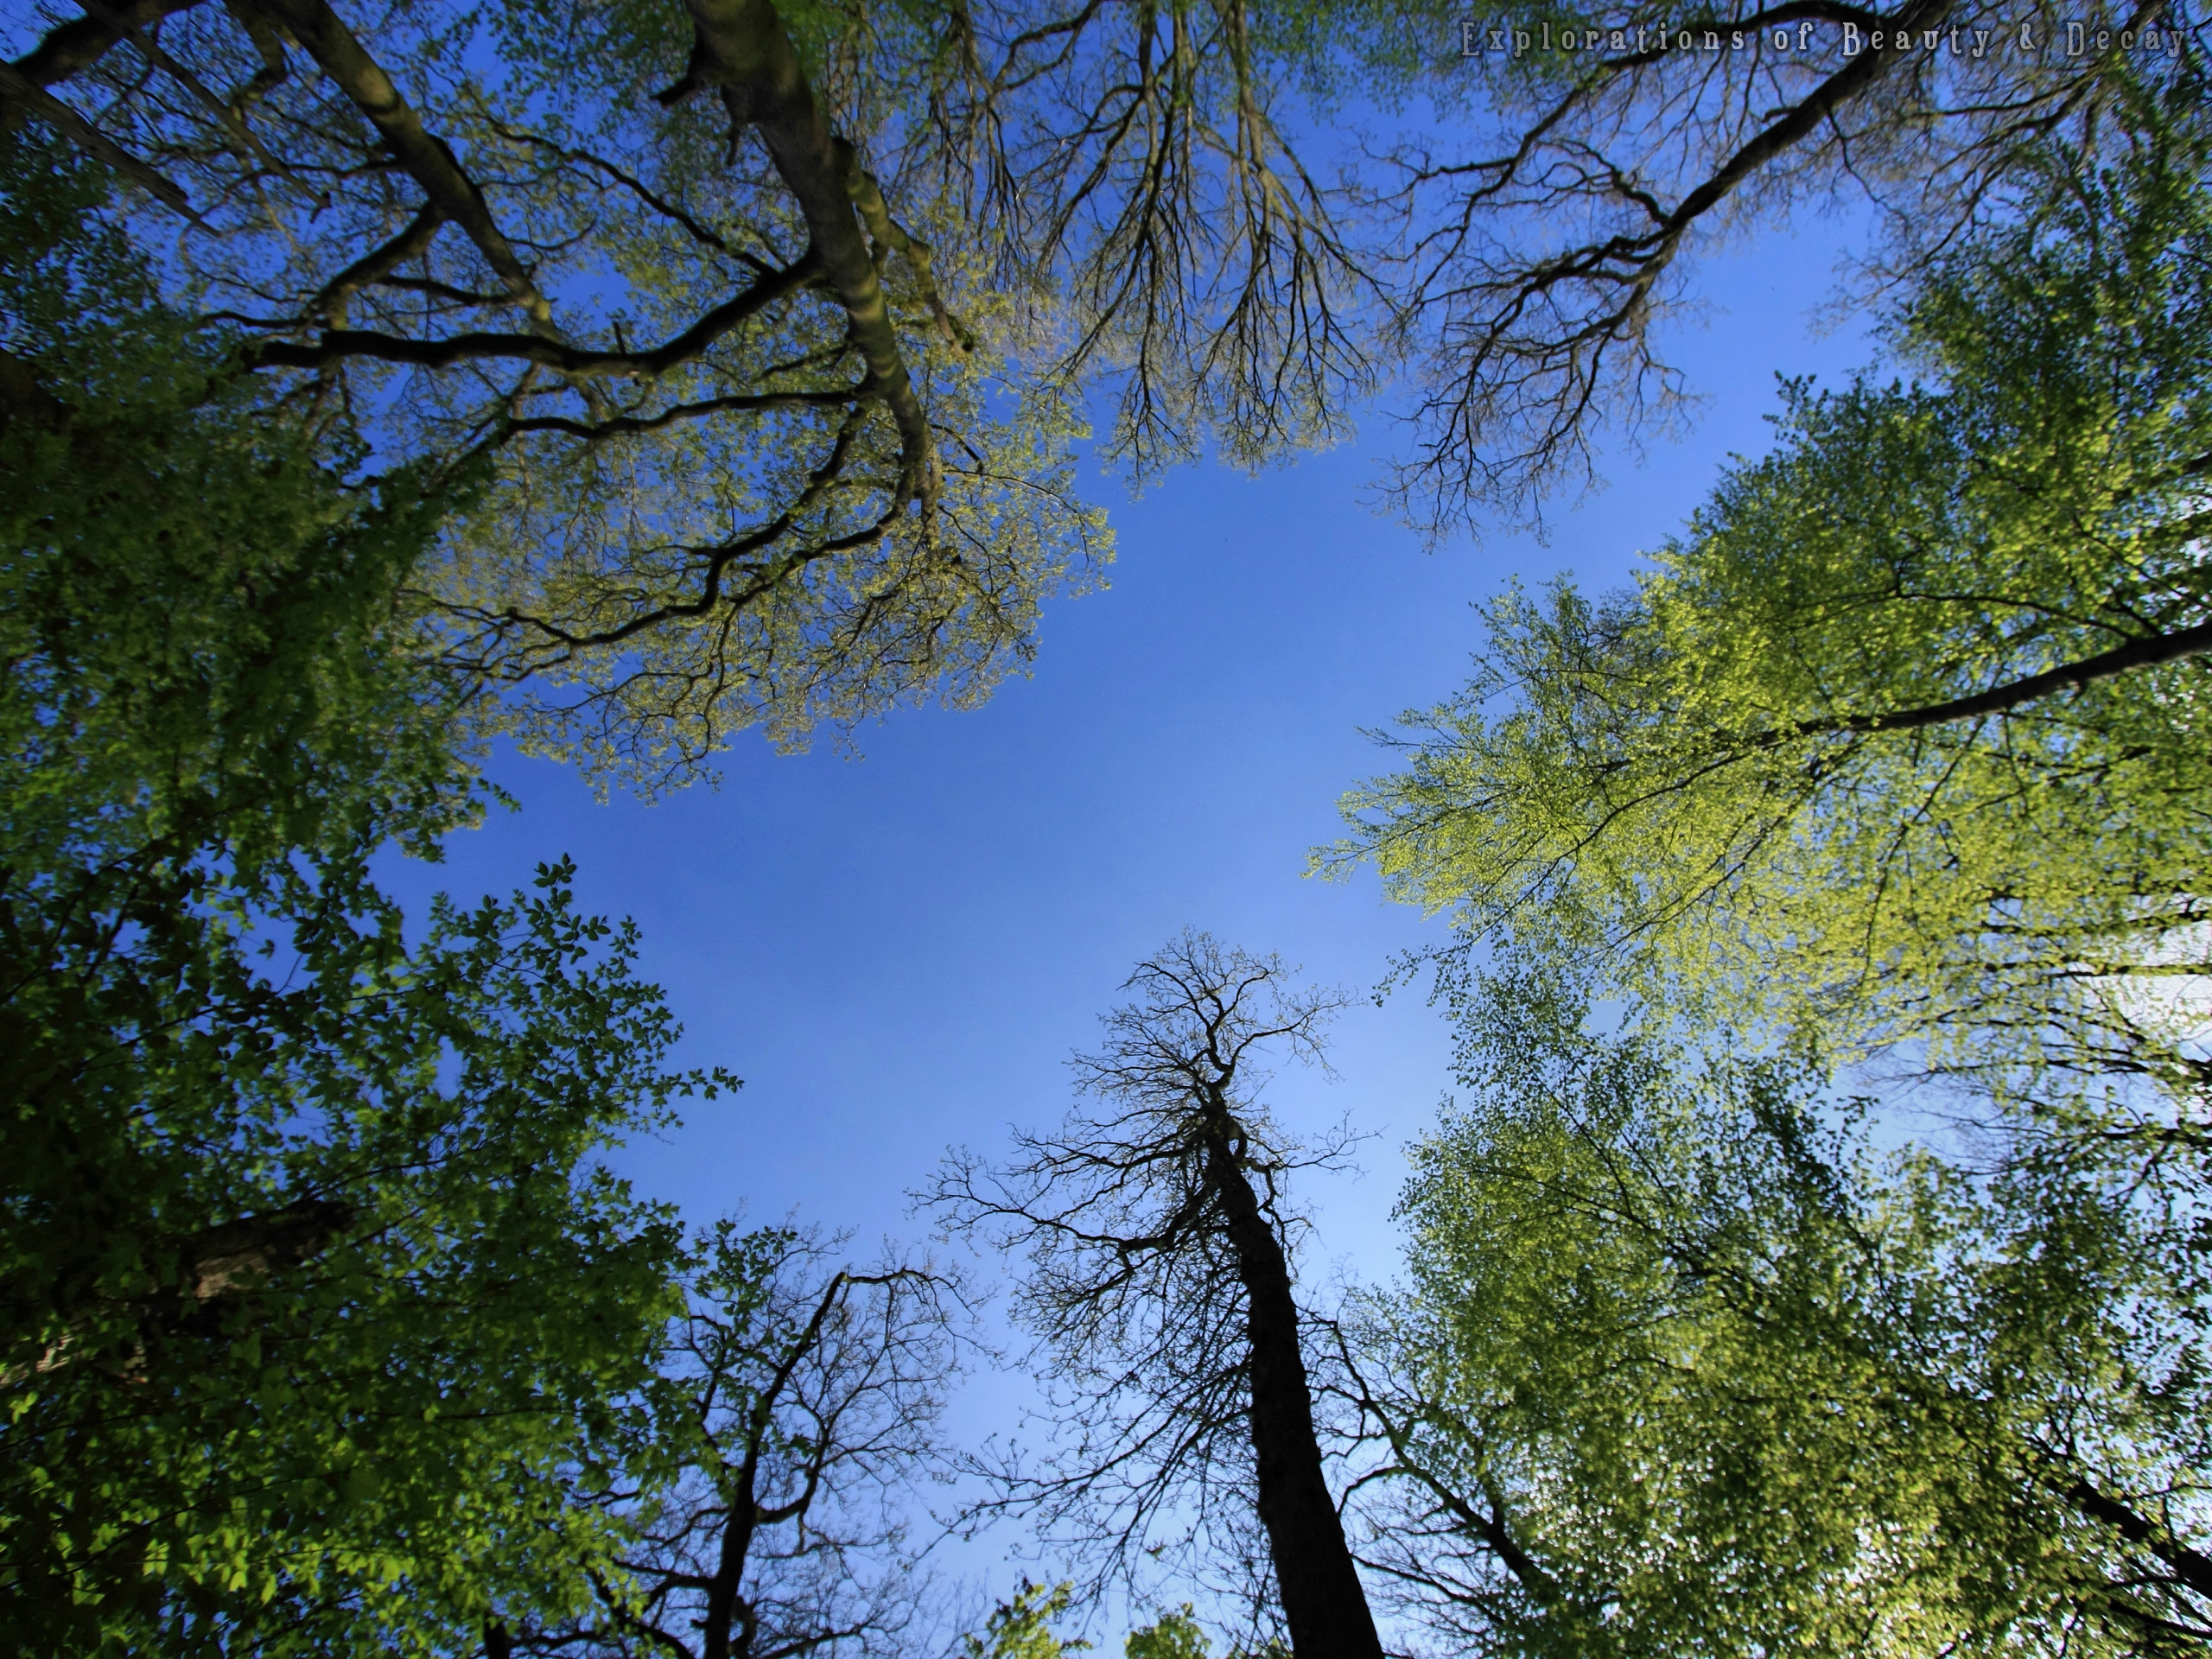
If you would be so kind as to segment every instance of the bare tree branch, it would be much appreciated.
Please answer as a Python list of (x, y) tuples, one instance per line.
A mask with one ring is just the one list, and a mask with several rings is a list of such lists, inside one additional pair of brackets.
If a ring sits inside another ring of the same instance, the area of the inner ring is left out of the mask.
[(1058, 1457), (1039, 1471), (1002, 1464), (995, 1507), (1069, 1523), (1106, 1573), (1126, 1576), (1184, 1505), (1230, 1543), (1256, 1518), (1272, 1564), (1273, 1599), (1299, 1651), (1380, 1655), (1382, 1649), (1322, 1467), (1287, 1245), (1281, 1188), (1294, 1168), (1338, 1164), (1344, 1140), (1304, 1149), (1283, 1137), (1258, 1101), (1260, 1051), (1273, 1044), (1318, 1062), (1321, 1028), (1343, 996), (1290, 988), (1283, 964), (1224, 948), (1205, 934), (1186, 933), (1139, 966), (1126, 985), (1139, 999), (1106, 1017), (1107, 1046), (1072, 1062), (1083, 1092), (1098, 1103), (1052, 1135), (1018, 1135), (1019, 1161), (995, 1173), (961, 1155), (947, 1162), (926, 1197), (950, 1227), (1027, 1250), (1029, 1268), (1016, 1307), (1084, 1415)]

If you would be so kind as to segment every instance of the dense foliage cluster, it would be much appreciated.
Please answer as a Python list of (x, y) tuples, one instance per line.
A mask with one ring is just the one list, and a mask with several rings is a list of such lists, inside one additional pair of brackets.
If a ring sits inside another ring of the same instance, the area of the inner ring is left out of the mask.
[(2200, 111), (2143, 104), (2118, 154), (2045, 150), (2034, 213), (1931, 264), (1894, 320), (1890, 343), (1911, 378), (1789, 392), (1775, 451), (1738, 465), (1629, 594), (1504, 599), (1478, 679), (1405, 733), (1408, 766), (1346, 798), (1354, 835), (1331, 856), (1373, 860), (1403, 896), (1452, 913), (1459, 940), (1436, 957), (1468, 1091), (1414, 1154), (1406, 1284), (1355, 1309), (1338, 1340), (1345, 1433), (1366, 1454), (1367, 1551), (1413, 1618), (1450, 1643), (1511, 1653), (2157, 1652), (2212, 1640), (2212, 1514), (2203, 1486), (2208, 965), (2204, 954), (2206, 605), (2208, 162)]
[(2212, 409), (2212, 213), (2195, 147), (2167, 134), (2107, 171), (2052, 177), (2047, 212), (1935, 270), (1894, 323), (1892, 341), (1913, 380), (1790, 389), (1776, 451), (1738, 466), (1630, 594), (1595, 601), (1565, 586), (1543, 601), (1516, 593), (1494, 609), (1484, 672), (1454, 702), (1421, 717), (1410, 766), (1354, 799), (1360, 839), (1403, 896), (1431, 907), (1462, 906), (1471, 929), (1510, 925), (1531, 950), (1623, 953), (1622, 982), (1642, 995), (1724, 1018), (1759, 1005), (1858, 1041), (1974, 1037), (1985, 1058), (2000, 1024), (2018, 1045), (2171, 1052), (2146, 1000), (2113, 996), (2115, 980), (2162, 976), (2200, 955), (2197, 880), (2208, 824), (2202, 657), (2212, 634), (2202, 544)]
[(1977, 1171), (1921, 1144), (1885, 1150), (1870, 1128), (1874, 1101), (1835, 1102), (1826, 1069), (1807, 1054), (1748, 1055), (1724, 1040), (1694, 1048), (1644, 1027), (1593, 1039), (1586, 1006), (1555, 985), (1501, 979), (1466, 1008), (1466, 1093), (1418, 1149), (1404, 1204), (1411, 1273), (1402, 1292), (1363, 1308), (1352, 1369), (1393, 1496), (1372, 1514), (1371, 1547), (1416, 1616), (1455, 1642), (1515, 1653), (2137, 1652), (2205, 1630), (2212, 1560), (2195, 1548), (2206, 1524), (2202, 1181), (2035, 1156)]
[(74, 399), (56, 420), (15, 420), (6, 432), (7, 823), (0, 844), (5, 956), (7, 1419), (0, 1456), (10, 1639), (25, 1650), (315, 1651), (372, 1639), (435, 1649), (474, 1628), (496, 1594), (568, 1595), (549, 1560), (601, 1548), (564, 1498), (564, 1472), (622, 1434), (621, 1399), (651, 1372), (677, 1238), (670, 1219), (596, 1166), (596, 1150), (664, 1116), (674, 1095), (715, 1083), (663, 1070), (674, 1029), (657, 992), (633, 977), (634, 937), (575, 912), (563, 864), (511, 902), (438, 906), (412, 943), (368, 869), (387, 841), (426, 851), (476, 803), (438, 685), (410, 669), (394, 597), (435, 522), (401, 476), (374, 490), (352, 486), (250, 395), (210, 389), (215, 353), (150, 302), (130, 252), (92, 215), (103, 187), (67, 159), (19, 143), (10, 153), (10, 349), (48, 376), (66, 365)]
[[(2164, 1655), (2212, 1644), (2206, 947), (2212, 628), (2212, 175), (2202, 26), (2186, 5), (2115, 14), (2116, 48), (2059, 53), (2060, 11), (1929, 1), (1533, 10), (1497, 37), (1432, 4), (770, 0), (87, 2), (10, 15), (0, 142), (0, 1642), (39, 1654), (1057, 1657), (1084, 1591), (1202, 1587), (1247, 1656)], [(678, 1033), (629, 929), (580, 914), (565, 860), (517, 894), (404, 918), (372, 876), (496, 804), (476, 765), (499, 734), (648, 793), (696, 778), (744, 728), (789, 747), (923, 697), (970, 703), (1029, 658), (1044, 604), (1097, 583), (1112, 542), (1072, 481), (1092, 400), (1135, 473), (1206, 449), (1250, 465), (1339, 434), (1378, 388), (1410, 394), (1415, 437), (1395, 497), (1432, 529), (1521, 512), (1586, 474), (1599, 432), (1668, 417), (1680, 388), (1653, 342), (1701, 246), (1751, 219), (1859, 196), (1876, 207), (1889, 362), (1836, 391), (1790, 385), (1771, 453), (1738, 462), (1628, 594), (1503, 597), (1477, 679), (1404, 733), (1402, 768), (1352, 794), (1337, 849), (1454, 928), (1434, 959), (1463, 1091), (1414, 1150), (1402, 1281), (1325, 1310), (1301, 1276), (1292, 1176), (1345, 1150), (1287, 1135), (1263, 1098), (1268, 1048), (1313, 1059), (1338, 995), (1193, 931), (1141, 963), (1077, 1078), (1089, 1103), (1004, 1166), (957, 1154), (925, 1196), (952, 1227), (1027, 1255), (1013, 1310), (1063, 1421), (1046, 1448), (948, 1454), (940, 1422), (969, 1338), (961, 1276), (896, 1251), (866, 1264), (800, 1227), (684, 1226), (610, 1173), (609, 1151), (735, 1080), (670, 1066)], [(954, 1527), (1016, 1516), (1084, 1578), (1019, 1587), (971, 1636), (927, 1569), (926, 1482), (973, 1481)], [(1211, 1643), (1189, 1603), (1128, 1636), (1128, 1659), (1204, 1659)], [(1393, 139), (1327, 149), (1351, 117), (1399, 122)]]

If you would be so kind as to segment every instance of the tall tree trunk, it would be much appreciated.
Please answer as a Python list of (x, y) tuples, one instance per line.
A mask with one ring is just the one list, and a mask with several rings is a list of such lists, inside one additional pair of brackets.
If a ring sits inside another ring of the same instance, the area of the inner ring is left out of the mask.
[(1324, 1474), (1287, 1257), (1234, 1149), (1233, 1126), (1225, 1101), (1211, 1103), (1207, 1176), (1222, 1205), (1247, 1299), (1251, 1426), (1258, 1481), (1257, 1510), (1268, 1534), (1281, 1600), (1294, 1651), (1301, 1659), (1382, 1659), (1379, 1637)]

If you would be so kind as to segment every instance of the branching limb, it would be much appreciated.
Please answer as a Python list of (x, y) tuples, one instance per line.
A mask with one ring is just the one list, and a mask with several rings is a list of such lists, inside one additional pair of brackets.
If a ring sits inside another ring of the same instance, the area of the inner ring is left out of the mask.
[(771, 0), (687, 0), (696, 29), (693, 58), (683, 79), (658, 97), (671, 105), (709, 87), (720, 88), (734, 123), (755, 128), (804, 219), (810, 238), (809, 256), (846, 312), (850, 335), (898, 428), (901, 442), (900, 498), (919, 503), (927, 524), (934, 516), (938, 485), (938, 467), (928, 419), (904, 359), (879, 274), (855, 215), (849, 168)]
[(579, 347), (547, 336), (474, 332), (423, 340), (364, 330), (327, 329), (313, 343), (273, 340), (251, 346), (245, 353), (245, 367), (321, 369), (355, 358), (432, 368), (490, 359), (518, 360), (540, 365), (572, 378), (658, 376), (696, 359), (718, 340), (774, 302), (799, 290), (815, 278), (815, 269), (804, 259), (760, 281), (730, 300), (706, 312), (689, 327), (657, 347), (639, 352)]
[(87, 15), (57, 25), (43, 36), (37, 47), (11, 65), (14, 79), (0, 78), (0, 130), (10, 130), (35, 106), (24, 88), (47, 88), (71, 79), (93, 66), (131, 29), (143, 29), (163, 17), (199, 3), (199, 0), (119, 0), (119, 3), (103, 8), (105, 16)]
[(461, 167), (448, 145), (429, 131), (418, 115), (353, 32), (324, 0), (250, 0), (266, 19), (280, 23), (372, 124), (397, 159), (417, 181), (441, 217), (461, 227), (540, 334), (552, 334), (550, 304), (537, 288), (535, 278), (499, 229), (480, 186)]
[(10, 65), (0, 65), (0, 96), (7, 99), (10, 111), (37, 115), (87, 153), (149, 192), (165, 205), (197, 225), (200, 222), (184, 192), (159, 171), (123, 148), (60, 99), (53, 96)]

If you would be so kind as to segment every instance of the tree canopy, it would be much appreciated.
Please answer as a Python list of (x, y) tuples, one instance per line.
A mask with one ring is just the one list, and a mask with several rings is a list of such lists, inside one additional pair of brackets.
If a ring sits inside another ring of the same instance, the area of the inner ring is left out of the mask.
[(1979, 1171), (1919, 1147), (1885, 1152), (1808, 1055), (1744, 1058), (1726, 1037), (1642, 1025), (1603, 1033), (1567, 988), (1509, 977), (1487, 982), (1467, 1006), (1462, 1096), (1414, 1150), (1405, 1288), (1366, 1304), (1346, 1390), (1373, 1451), (1367, 1553), (1412, 1615), (1447, 1643), (1520, 1654), (2142, 1653), (2202, 1643), (2212, 1584), (2206, 1539), (2200, 1183), (2193, 1173), (2020, 1158)]
[[(1416, 1152), (1407, 1284), (1325, 1326), (1297, 1283), (1289, 1174), (1343, 1150), (1299, 1147), (1268, 1116), (1253, 1065), (1270, 1041), (1311, 1058), (1336, 998), (1192, 932), (1145, 963), (1080, 1076), (1091, 1104), (999, 1170), (956, 1157), (931, 1195), (951, 1224), (1029, 1251), (1016, 1309), (1074, 1422), (1054, 1461), (970, 1460), (995, 1485), (966, 1518), (1019, 1513), (1103, 1580), (1166, 1559), (1242, 1597), (1245, 1634), (1334, 1656), (1383, 1651), (1370, 1595), (1442, 1644), (1503, 1653), (2160, 1652), (2212, 1640), (2202, 1374), (2204, 565), (2212, 249), (2200, 24), (2145, 3), (2075, 51), (2055, 10), (1796, 0), (1676, 15), (1644, 3), (1492, 21), (1325, 0), (1257, 15), (1241, 1), (617, 0), (340, 9), (323, 0), (91, 0), (23, 19), (0, 79), (0, 787), (1, 1162), (0, 1546), (10, 1638), (41, 1652), (889, 1655), (931, 1629), (909, 1499), (933, 1469), (956, 1285), (899, 1257), (860, 1272), (797, 1230), (680, 1231), (608, 1172), (608, 1149), (734, 1079), (668, 1067), (677, 1033), (629, 931), (580, 914), (565, 861), (507, 901), (438, 902), (412, 931), (371, 877), (385, 849), (428, 855), (493, 798), (474, 766), (497, 733), (649, 793), (693, 779), (745, 727), (789, 746), (919, 697), (972, 702), (1032, 652), (1041, 606), (1098, 581), (1111, 541), (1072, 480), (1091, 409), (1113, 410), (1098, 450), (1140, 474), (1206, 448), (1249, 465), (1343, 434), (1371, 392), (1412, 390), (1400, 505), (1439, 531), (1586, 480), (1605, 424), (1667, 418), (1681, 389), (1654, 342), (1698, 250), (1756, 220), (1867, 194), (1904, 380), (1789, 386), (1776, 452), (1738, 465), (1631, 594), (1503, 601), (1481, 678), (1418, 724), (1408, 769), (1355, 797), (1344, 848), (1462, 928), (1445, 969), (1470, 1092)], [(1981, 1138), (1898, 1147), (1864, 1063), (1898, 1052), (1967, 1084)], [(1024, 1583), (968, 1652), (1051, 1656), (1070, 1593)], [(1208, 1650), (1189, 1605), (1129, 1635), (1131, 1659)]]
[[(31, 1085), (13, 1094), (8, 1190), (9, 1422), (0, 1439), (0, 1507), (10, 1577), (6, 1620), (22, 1651), (315, 1653), (369, 1640), (410, 1652), (467, 1648), (498, 1601), (554, 1611), (582, 1592), (569, 1564), (607, 1554), (614, 1540), (566, 1498), (569, 1466), (615, 1456), (630, 1426), (618, 1403), (651, 1374), (677, 1241), (668, 1217), (603, 1171), (594, 1155), (691, 1083), (658, 1068), (673, 1033), (657, 993), (632, 975), (634, 939), (575, 913), (559, 867), (512, 904), (438, 909), (416, 950), (334, 916), (302, 918), (288, 981), (252, 971), (218, 925), (97, 976), (70, 959), (33, 963), (41, 997), (10, 963), (11, 1020)], [(108, 1040), (63, 1058), (53, 1005), (72, 995)]]
[(1348, 798), (1354, 835), (1329, 856), (1374, 859), (1400, 894), (1454, 914), (1437, 986), (1463, 1037), (1462, 1095), (1414, 1152), (1406, 1282), (1346, 1322), (1329, 1385), (1339, 1433), (1365, 1451), (1363, 1559), (1439, 1640), (1493, 1653), (2139, 1652), (2189, 1649), (2207, 1640), (2202, 1393), (2203, 663), (2206, 151), (2196, 123), (2140, 104), (2124, 134), (2042, 151), (2032, 213), (1932, 260), (1891, 320), (1890, 346), (1916, 378), (1789, 388), (1775, 451), (1739, 463), (1629, 593), (1592, 601), (1569, 587), (1495, 606), (1481, 674), (1459, 698), (1410, 721), (1408, 766)]
[(1692, 275), (1701, 254), (1811, 209), (1871, 208), (1874, 241), (1859, 251), (1874, 289), (1913, 282), (1950, 251), (2015, 219), (2037, 153), (2053, 142), (2100, 151), (2118, 111), (2142, 99), (2183, 112), (2202, 99), (2203, 22), (2190, 7), (2134, 3), (2089, 19), (2056, 5), (1761, 0), (1685, 10), (1631, 2), (1605, 8), (1540, 5), (1479, 19), (1438, 18), (1472, 54), (1456, 76), (1428, 66), (1441, 119), (1390, 148), (1367, 198), (1397, 239), (1397, 303), (1408, 340), (1415, 444), (1397, 474), (1399, 499), (1439, 531), (1497, 513), (1533, 515), (1547, 496), (1595, 480), (1601, 433), (1628, 440), (1677, 426), (1694, 391), (1668, 361), (1666, 321), (1698, 305)]
[(931, 690), (971, 696), (1025, 651), (1038, 600), (1090, 580), (1107, 543), (1070, 488), (1075, 399), (1103, 385), (1116, 410), (1104, 448), (1141, 472), (1209, 446), (1249, 463), (1341, 434), (1378, 386), (1410, 390), (1417, 437), (1397, 481), (1403, 505), (1440, 531), (1587, 481), (1599, 433), (1669, 418), (1683, 388), (1656, 344), (1699, 250), (1802, 207), (1872, 196), (1890, 270), (1907, 273), (2010, 212), (2023, 158), (2056, 138), (2096, 149), (2117, 103), (2195, 100), (2202, 87), (2202, 29), (2187, 6), (2134, 5), (2077, 50), (2060, 9), (1754, 3), (1681, 17), (1653, 4), (1530, 11), (1471, 33), (1453, 9), (1319, 0), (1256, 15), (1239, 0), (1124, 6), (1018, 0), (868, 8), (573, 0), (558, 9), (392, 7), (359, 20), (306, 1), (135, 0), (54, 22), (0, 86), (6, 124), (43, 123), (183, 216), (175, 295), (237, 333), (238, 367), (278, 378), (330, 419), (371, 424), (391, 453), (494, 457), (498, 502), (453, 533), (451, 565), (426, 588), (459, 661), (498, 683), (532, 683), (531, 734), (648, 780), (681, 778), (738, 727), (760, 721), (784, 739)]
[(1770, 1018), (1816, 1027), (1846, 1050), (1901, 1039), (2139, 1071), (2192, 1085), (2185, 1007), (2153, 989), (2196, 969), (2201, 951), (2204, 656), (2212, 636), (2202, 562), (2207, 453), (2212, 453), (2212, 241), (2202, 151), (2194, 137), (2164, 132), (2109, 169), (2063, 155), (2050, 176), (2047, 212), (1942, 264), (1893, 322), (1892, 340), (1916, 379), (1789, 389), (1775, 452), (1738, 466), (1630, 592), (1593, 601), (1564, 585), (1542, 601), (1515, 592), (1493, 608), (1483, 672), (1455, 700), (1409, 719), (1408, 765), (1347, 798), (1355, 833), (1332, 856), (1375, 859), (1395, 892), (1536, 956), (1611, 959), (1618, 982), (1639, 995), (1721, 1019)]
[[(32, 116), (101, 153), (152, 156), (189, 219), (158, 268), (195, 325), (216, 331), (231, 376), (248, 376), (331, 443), (365, 445), (380, 468), (412, 462), (449, 508), (434, 550), (407, 578), (434, 659), (483, 692), (526, 683), (521, 702), (484, 702), (524, 735), (648, 789), (691, 775), (732, 731), (759, 723), (784, 741), (920, 694), (973, 697), (1025, 652), (1040, 599), (1089, 582), (1106, 549), (1098, 516), (1068, 496), (1072, 414), (1050, 388), (1005, 378), (1020, 321), (969, 269), (964, 243), (933, 264), (928, 238), (945, 213), (926, 192), (895, 216), (843, 125), (877, 118), (881, 88), (813, 89), (803, 56), (854, 44), (832, 14), (793, 35), (766, 0), (680, 16), (636, 5), (473, 11), (398, 7), (360, 31), (320, 0), (261, 8), (149, 3), (57, 25), (14, 69), (5, 102), (11, 124)], [(45, 86), (98, 98), (99, 136)]]
[(25, 1652), (313, 1653), (362, 1643), (427, 1653), (465, 1646), (498, 1599), (558, 1605), (579, 1586), (548, 1564), (604, 1554), (613, 1535), (563, 1499), (571, 1465), (613, 1454), (629, 1426), (620, 1402), (652, 1373), (679, 1240), (667, 1216), (606, 1172), (599, 1154), (623, 1135), (664, 1121), (675, 1097), (734, 1081), (665, 1069), (676, 1030), (657, 989), (635, 976), (636, 936), (577, 912), (564, 862), (509, 902), (437, 906), (412, 940), (369, 870), (388, 843), (427, 853), (479, 804), (442, 683), (416, 670), (396, 592), (436, 521), (404, 470), (365, 486), (333, 470), (308, 435), (222, 378), (213, 353), (148, 296), (131, 250), (88, 212), (105, 186), (84, 167), (15, 143), (4, 272), (14, 359), (71, 369), (67, 405), (13, 400), (0, 448), (9, 556), (0, 588), (6, 820), (0, 829), (0, 1027), (6, 1132), (0, 1504), (10, 1643)]

